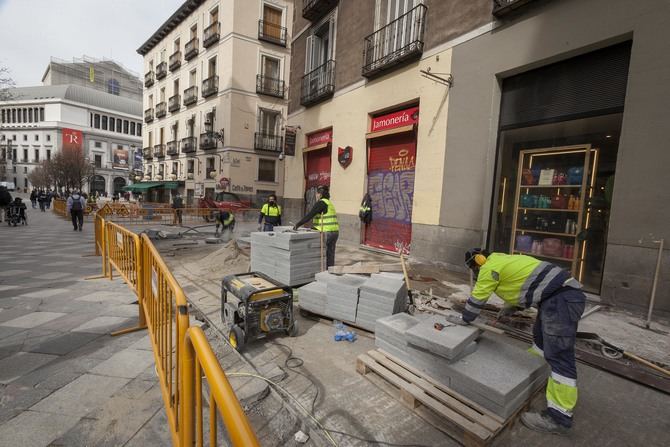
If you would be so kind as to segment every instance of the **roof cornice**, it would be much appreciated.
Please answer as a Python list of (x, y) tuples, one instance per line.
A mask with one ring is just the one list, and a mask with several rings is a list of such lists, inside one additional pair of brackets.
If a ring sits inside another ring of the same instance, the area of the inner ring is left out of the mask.
[(186, 0), (158, 29), (151, 37), (136, 50), (140, 55), (144, 56), (149, 52), (171, 32), (198, 8), (206, 0)]

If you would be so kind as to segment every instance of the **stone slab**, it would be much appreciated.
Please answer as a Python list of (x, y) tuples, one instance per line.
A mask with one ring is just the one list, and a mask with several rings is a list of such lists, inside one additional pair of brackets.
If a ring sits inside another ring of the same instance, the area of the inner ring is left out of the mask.
[[(468, 326), (463, 326), (447, 323), (444, 317), (434, 315), (429, 318), (408, 329), (406, 332), (407, 339), (410, 344), (415, 345), (437, 355), (450, 359), (454, 359), (479, 336), (480, 330), (476, 328)], [(437, 330), (434, 326), (436, 323), (446, 325), (442, 330)]]
[(59, 355), (65, 355), (92, 341), (100, 336), (100, 334), (87, 333), (83, 332), (68, 332), (45, 340), (40, 343), (29, 348), (30, 352), (37, 353)]
[(4, 326), (22, 328), (28, 329), (36, 327), (66, 315), (65, 313), (55, 312), (32, 312), (23, 316), (1, 323)]
[(126, 349), (115, 354), (91, 370), (91, 373), (114, 377), (131, 378), (136, 378), (146, 368), (154, 363), (154, 358), (151, 352), (143, 350)]
[(121, 327), (125, 323), (129, 322), (129, 319), (120, 317), (97, 317), (83, 324), (76, 328), (72, 329), (72, 332), (84, 332), (104, 334)]
[(32, 371), (48, 363), (57, 358), (58, 356), (46, 354), (23, 352), (19, 352), (0, 360), (0, 384), (7, 384)]
[(61, 414), (45, 413), (30, 411), (26, 411), (0, 426), (0, 438), (2, 445), (9, 446), (16, 446), (35, 447), (46, 446), (66, 432), (77, 423), (79, 417)]

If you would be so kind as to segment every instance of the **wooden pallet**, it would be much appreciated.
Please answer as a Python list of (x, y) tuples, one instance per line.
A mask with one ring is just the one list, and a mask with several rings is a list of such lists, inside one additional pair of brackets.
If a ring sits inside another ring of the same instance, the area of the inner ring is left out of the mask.
[(372, 350), (365, 354), (361, 354), (357, 359), (357, 371), (384, 391), (396, 398), (411, 409), (419, 416), (439, 430), (466, 446), (485, 446), (490, 444), (494, 438), (515, 420), (517, 415), (528, 406), (534, 394), (516, 413), (506, 420), (485, 409), (446, 386), (431, 378), (399, 359), (381, 350)]

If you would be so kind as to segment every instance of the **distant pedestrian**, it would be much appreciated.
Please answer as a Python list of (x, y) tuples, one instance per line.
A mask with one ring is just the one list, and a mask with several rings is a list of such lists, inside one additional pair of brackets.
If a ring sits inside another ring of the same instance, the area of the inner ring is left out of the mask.
[(50, 209), (51, 202), (53, 198), (53, 194), (51, 190), (49, 188), (46, 193), (46, 209)]
[(258, 231), (273, 231), (274, 226), (281, 226), (281, 217), (282, 211), (281, 206), (277, 204), (276, 196), (273, 194), (268, 197), (268, 201), (262, 206), (258, 220), (259, 226)]
[(45, 212), (46, 207), (47, 195), (47, 194), (44, 190), (40, 190), (40, 191), (37, 198), (41, 212)]
[(82, 231), (83, 223), (83, 216), (84, 210), (86, 206), (86, 202), (83, 196), (77, 191), (74, 191), (67, 200), (67, 212), (70, 213), (72, 219), (73, 229), (75, 231)]
[(33, 209), (36, 209), (37, 205), (37, 198), (38, 194), (36, 190), (34, 188), (31, 192), (30, 197), (30, 199), (32, 206)]
[(172, 200), (172, 207), (174, 210), (174, 224), (182, 225), (183, 204), (183, 200), (180, 194), (177, 192), (174, 196)]
[(0, 186), (0, 222), (4, 222), (6, 211), (12, 201), (12, 197), (11, 195), (5, 186)]

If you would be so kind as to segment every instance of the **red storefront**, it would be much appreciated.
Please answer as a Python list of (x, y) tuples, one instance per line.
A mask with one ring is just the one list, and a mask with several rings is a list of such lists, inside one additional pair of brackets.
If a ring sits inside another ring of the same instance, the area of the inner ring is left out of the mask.
[(371, 247), (396, 252), (409, 253), (411, 240), (412, 212), (414, 189), (416, 150), (416, 128), (418, 124), (419, 106), (371, 118), (370, 132), (366, 136), (368, 141), (367, 191), (370, 195), (372, 204), (372, 221), (364, 228), (364, 244)]
[(309, 211), (316, 201), (315, 195), (317, 187), (321, 185), (330, 186), (331, 166), (332, 140), (332, 128), (311, 133), (307, 135), (307, 147), (303, 148), (305, 172), (305, 211)]

